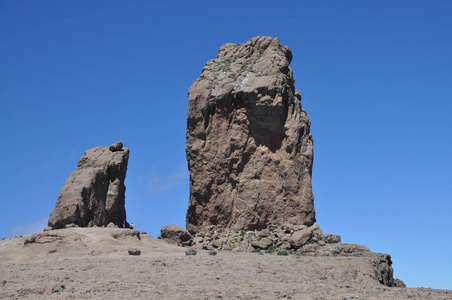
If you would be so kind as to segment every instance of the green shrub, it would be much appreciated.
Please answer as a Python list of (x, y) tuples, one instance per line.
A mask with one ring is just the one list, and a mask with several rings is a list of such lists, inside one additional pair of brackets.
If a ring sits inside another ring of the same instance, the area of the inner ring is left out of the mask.
[(271, 248), (270, 246), (268, 250), (270, 251), (270, 253), (274, 253), (277, 249), (277, 246), (276, 245), (272, 245)]
[(289, 251), (287, 250), (279, 250), (277, 253), (277, 255), (285, 256), (289, 255)]
[(315, 240), (311, 238), (311, 239), (308, 240), (305, 244), (305, 245), (314, 244), (315, 242)]
[(277, 229), (277, 226), (269, 226), (268, 229), (271, 233), (272, 232)]

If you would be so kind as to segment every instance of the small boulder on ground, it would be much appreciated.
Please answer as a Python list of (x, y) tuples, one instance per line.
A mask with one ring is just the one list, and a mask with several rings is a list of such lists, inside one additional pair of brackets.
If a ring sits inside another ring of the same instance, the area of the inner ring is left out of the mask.
[(198, 254), (197, 253), (196, 249), (194, 248), (190, 248), (186, 250), (185, 253), (187, 256), (194, 255)]
[(268, 237), (269, 237), (271, 233), (270, 233), (269, 229), (263, 229), (263, 230), (259, 232), (259, 236), (263, 238)]
[(131, 255), (139, 256), (141, 253), (140, 249), (134, 248), (129, 248), (128, 250), (128, 254)]
[(161, 228), (161, 232), (157, 239), (159, 239), (163, 240), (171, 244), (177, 244), (175, 245), (183, 244), (190, 241), (192, 237), (189, 232), (185, 230), (179, 226), (175, 225), (168, 225)]
[(222, 244), (225, 244), (225, 240), (221, 239), (217, 239), (219, 240), (215, 240), (212, 242), (212, 246), (215, 248), (220, 248), (224, 245)]

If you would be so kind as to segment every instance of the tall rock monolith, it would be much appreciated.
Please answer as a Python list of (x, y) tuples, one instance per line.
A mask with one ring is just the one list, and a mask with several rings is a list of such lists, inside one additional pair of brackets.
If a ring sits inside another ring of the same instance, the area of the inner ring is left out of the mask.
[(48, 225), (54, 229), (64, 228), (66, 225), (73, 224), (83, 227), (100, 226), (106, 226), (111, 222), (120, 227), (127, 223), (126, 219), (125, 202), (125, 186), (124, 184), (129, 156), (129, 148), (123, 148), (122, 142), (117, 142), (108, 147), (97, 147), (87, 150), (84, 156), (79, 159), (77, 169), (69, 175), (58, 197), (55, 208), (52, 212), (48, 221)]
[(301, 95), (295, 88), (292, 70), (290, 66), (292, 54), (289, 48), (280, 44), (278, 38), (258, 36), (242, 44), (226, 44), (220, 47), (217, 58), (207, 62), (200, 76), (189, 89), (186, 153), (190, 176), (190, 196), (186, 220), (187, 230), (194, 233), (207, 229), (264, 229), (270, 224), (297, 224), (310, 226), (315, 223), (315, 215), (311, 182), (313, 159), (313, 140), (311, 135), (309, 118), (301, 105)]

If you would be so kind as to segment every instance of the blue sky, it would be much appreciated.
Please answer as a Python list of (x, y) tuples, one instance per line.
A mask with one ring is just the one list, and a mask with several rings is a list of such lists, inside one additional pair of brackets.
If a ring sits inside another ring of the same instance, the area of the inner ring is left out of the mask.
[(452, 288), (451, 232), (452, 226), (452, 117), (452, 38), (452, 1), (338, 1), (334, 0), (314, 1), (188, 1), (0, 1), (0, 130), (2, 142), (0, 189), (0, 238), (40, 231), (54, 206), (60, 189), (86, 149), (122, 141), (131, 151), (126, 183), (126, 208), (129, 221), (156, 237), (161, 226), (174, 223), (184, 227), (188, 196), (188, 174), (184, 151), (186, 123), (187, 90), (200, 73), (206, 61), (215, 58), (218, 48), (226, 42), (242, 43), (257, 35), (273, 36), (292, 49), (294, 57), (292, 64), (297, 87), (303, 96), (303, 106), (310, 116), (315, 144), (313, 183), (318, 224), (324, 231), (341, 235), (343, 242), (363, 244), (375, 252), (391, 253), (396, 275), (412, 287)]

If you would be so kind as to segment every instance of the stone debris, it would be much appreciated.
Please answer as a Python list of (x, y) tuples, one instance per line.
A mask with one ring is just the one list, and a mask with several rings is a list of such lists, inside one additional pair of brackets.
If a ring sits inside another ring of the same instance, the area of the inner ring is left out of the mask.
[(256, 230), (250, 231), (236, 231), (232, 230), (217, 232), (212, 225), (211, 231), (203, 231), (194, 236), (195, 243), (194, 248), (208, 250), (210, 255), (214, 248), (218, 251), (247, 252), (253, 252), (261, 254), (276, 254), (282, 256), (292, 255), (301, 256), (333, 256), (356, 257), (368, 257), (372, 260), (375, 271), (375, 280), (377, 280), (382, 284), (390, 287), (397, 286), (403, 286), (403, 281), (393, 279), (393, 274), (392, 261), (390, 255), (370, 252), (370, 250), (365, 246), (353, 244), (342, 244), (340, 236), (334, 235), (330, 233), (324, 234), (317, 224), (308, 227), (302, 226), (282, 225), (284, 226), (270, 225), (269, 228), (260, 231)]
[[(220, 232), (213, 230), (214, 226), (207, 231), (203, 231), (196, 234), (193, 239), (197, 248), (206, 250), (217, 249), (249, 252), (257, 250), (261, 250), (272, 249), (272, 252), (284, 249), (295, 251), (299, 249), (311, 249), (306, 247), (310, 245), (316, 245), (316, 247), (322, 247), (328, 245), (335, 244), (340, 241), (340, 237), (332, 234), (324, 234), (317, 224), (308, 227), (304, 226), (295, 227), (291, 225), (271, 225), (267, 228), (260, 231), (258, 230), (249, 231), (241, 230), (225, 230)], [(345, 253), (347, 250), (340, 250)]]

